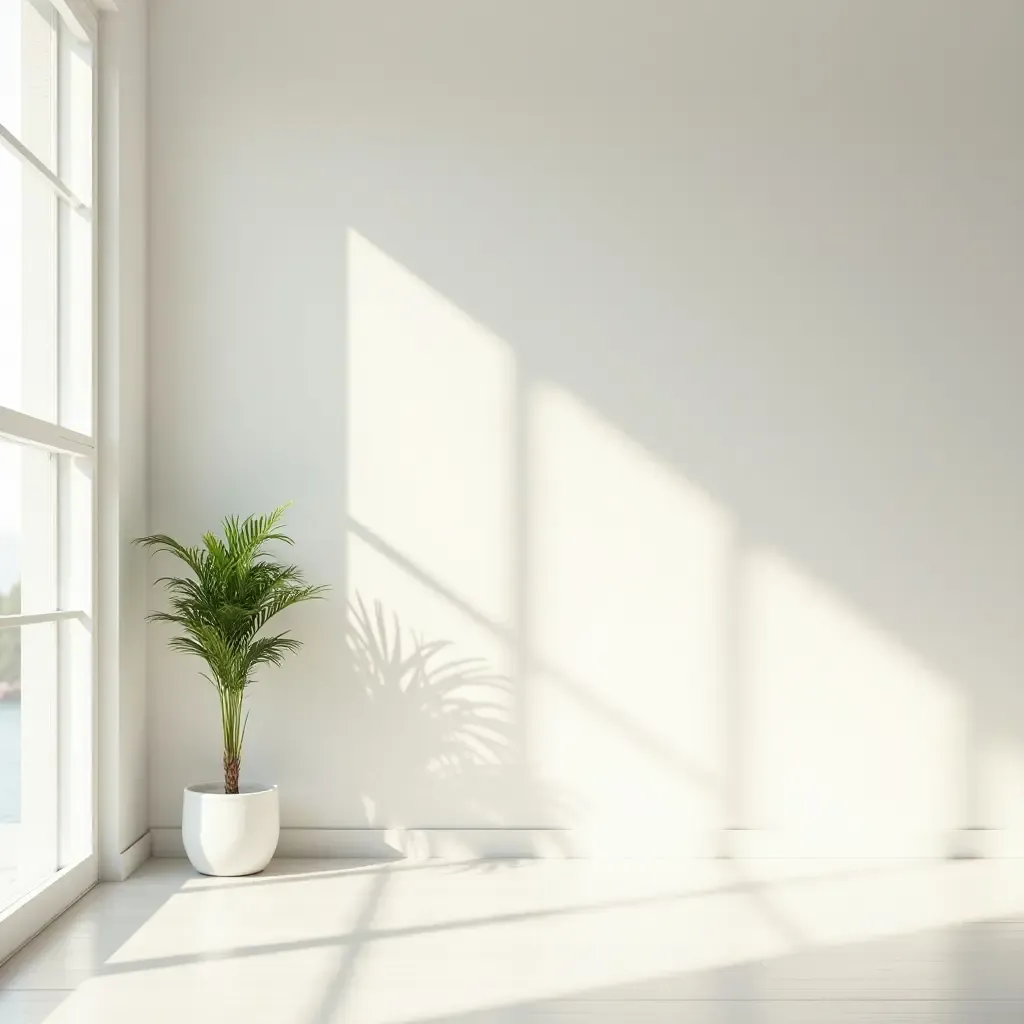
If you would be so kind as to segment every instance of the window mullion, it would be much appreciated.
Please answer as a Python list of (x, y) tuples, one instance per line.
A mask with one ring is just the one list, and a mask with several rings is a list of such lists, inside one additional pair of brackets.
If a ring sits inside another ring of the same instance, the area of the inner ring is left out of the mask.
[(98, 24), (95, 10), (88, 0), (50, 0), (51, 5), (56, 9), (65, 25), (79, 41), (90, 43), (94, 42)]
[(88, 622), (89, 616), (85, 610), (79, 609), (59, 610), (37, 613), (6, 615), (0, 615), (0, 630), (44, 623), (54, 622), (75, 621)]
[(62, 200), (81, 215), (91, 216), (90, 206), (75, 194), (72, 189), (26, 146), (8, 129), (0, 123), (0, 142), (4, 145), (22, 162), (46, 181)]
[(0, 438), (8, 439), (15, 442), (60, 453), (91, 457), (94, 452), (94, 442), (90, 437), (49, 421), (40, 419), (0, 405)]

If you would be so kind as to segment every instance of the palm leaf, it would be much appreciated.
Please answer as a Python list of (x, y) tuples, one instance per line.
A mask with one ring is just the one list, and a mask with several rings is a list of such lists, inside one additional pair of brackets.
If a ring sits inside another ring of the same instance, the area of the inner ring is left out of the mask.
[(229, 516), (222, 521), (220, 533), (204, 532), (199, 546), (186, 546), (167, 534), (154, 534), (135, 541), (155, 553), (170, 553), (190, 570), (190, 576), (163, 576), (158, 581), (167, 591), (169, 609), (148, 615), (150, 621), (172, 624), (179, 631), (168, 641), (172, 650), (201, 658), (210, 670), (206, 676), (219, 691), (226, 759), (239, 760), (245, 728), (241, 701), (257, 667), (278, 666), (302, 644), (284, 632), (272, 636), (260, 633), (275, 616), (296, 604), (323, 597), (330, 588), (307, 585), (298, 566), (277, 562), (266, 549), (272, 543), (293, 544), (282, 528), (286, 504), (267, 515)]

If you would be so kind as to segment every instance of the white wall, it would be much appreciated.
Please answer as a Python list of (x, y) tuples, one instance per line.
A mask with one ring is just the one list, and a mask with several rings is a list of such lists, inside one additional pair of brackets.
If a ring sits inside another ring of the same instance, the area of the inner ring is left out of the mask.
[[(380, 3), (326, 0), (157, 0), (151, 11), (151, 525), (191, 539), (226, 513), (266, 509), (291, 498), (296, 560), (337, 596), (290, 619), (308, 648), (254, 691), (244, 772), (281, 783), (287, 827), (565, 827), (587, 838), (586, 849), (668, 850), (737, 827), (781, 850), (904, 851), (965, 828), (1017, 829), (1024, 814), (1022, 663), (1024, 470), (1020, 462), (1023, 310), (1018, 297), (1024, 233), (1023, 6), (1010, 0), (866, 2), (684, 0)], [(380, 597), (406, 626), (510, 676), (509, 689), (467, 688), (455, 704), (390, 682), (366, 693), (344, 669), (344, 596)], [(151, 824), (178, 825), (181, 786), (218, 774), (216, 705), (193, 664), (169, 655), (155, 634), (149, 649)], [(471, 756), (488, 695), (502, 708), (483, 768)]]
[(146, 114), (147, 12), (144, 0), (119, 0), (117, 13), (102, 14), (99, 47), (99, 130), (100, 286), (99, 325), (101, 350), (100, 407), (101, 508), (106, 512), (99, 523), (100, 565), (110, 573), (101, 579), (98, 646), (100, 654), (99, 692), (100, 868), (104, 878), (120, 878), (126, 867), (121, 855), (148, 832), (149, 809), (146, 701), (146, 632), (143, 615), (147, 599), (147, 561), (131, 540), (147, 532), (146, 307)]

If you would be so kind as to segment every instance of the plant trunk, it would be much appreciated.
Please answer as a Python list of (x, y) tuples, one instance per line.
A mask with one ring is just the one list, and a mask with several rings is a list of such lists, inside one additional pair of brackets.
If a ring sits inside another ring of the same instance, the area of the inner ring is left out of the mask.
[(223, 764), (224, 764), (224, 778), (225, 786), (224, 790), (226, 794), (238, 795), (239, 787), (240, 760), (237, 758), (231, 758), (225, 753)]

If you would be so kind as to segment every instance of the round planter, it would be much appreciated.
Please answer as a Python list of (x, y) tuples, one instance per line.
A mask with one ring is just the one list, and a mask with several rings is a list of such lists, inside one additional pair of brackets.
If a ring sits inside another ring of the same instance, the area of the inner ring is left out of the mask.
[(276, 850), (280, 829), (278, 790), (276, 786), (242, 785), (238, 794), (225, 794), (221, 783), (185, 787), (183, 802), (182, 833), (185, 850), (191, 863), (200, 873), (217, 876), (240, 876), (260, 872), (268, 865)]

